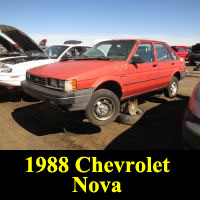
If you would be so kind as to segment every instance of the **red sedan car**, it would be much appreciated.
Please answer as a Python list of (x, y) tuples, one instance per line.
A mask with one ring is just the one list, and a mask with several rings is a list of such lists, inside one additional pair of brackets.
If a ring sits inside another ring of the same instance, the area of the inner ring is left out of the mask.
[(175, 97), (178, 91), (178, 87), (179, 81), (185, 77), (185, 65), (170, 47), (166, 43), (162, 42), (146, 40), (111, 40), (98, 43), (81, 57), (67, 58), (59, 63), (46, 65), (28, 70), (26, 77), (26, 81), (22, 82), (23, 90), (37, 99), (57, 105), (68, 111), (84, 110), (87, 119), (95, 125), (100, 126), (114, 121), (118, 116), (123, 104), (126, 103), (128, 107), (133, 107), (130, 99), (135, 98), (139, 95), (150, 92), (154, 90), (163, 89), (168, 97)]
[(177, 55), (185, 60), (188, 58), (190, 49), (188, 48), (190, 47), (184, 46), (172, 46), (172, 47), (176, 52)]

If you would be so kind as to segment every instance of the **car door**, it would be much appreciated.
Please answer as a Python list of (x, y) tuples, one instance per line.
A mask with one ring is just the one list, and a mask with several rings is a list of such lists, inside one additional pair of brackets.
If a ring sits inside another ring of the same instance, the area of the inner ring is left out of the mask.
[(168, 47), (163, 43), (154, 43), (154, 47), (156, 52), (156, 56), (158, 69), (158, 73), (159, 77), (158, 86), (159, 88), (166, 87), (169, 83), (171, 80), (173, 72), (175, 67), (175, 62), (177, 61), (173, 60), (172, 56), (169, 51)]
[(130, 96), (131, 96), (144, 93), (148, 91), (154, 90), (157, 86), (158, 82), (158, 71), (157, 64), (155, 61), (154, 49), (152, 43), (148, 42), (144, 42), (146, 43), (140, 43), (140, 44), (134, 56), (138, 56), (142, 59), (143, 63), (139, 64), (129, 64), (128, 84), (129, 97)]

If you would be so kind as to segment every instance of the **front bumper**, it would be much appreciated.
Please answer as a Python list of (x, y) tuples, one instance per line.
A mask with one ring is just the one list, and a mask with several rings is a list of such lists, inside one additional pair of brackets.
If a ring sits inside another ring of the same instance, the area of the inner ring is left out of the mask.
[(25, 92), (31, 96), (39, 100), (50, 103), (55, 105), (66, 106), (66, 108), (70, 111), (85, 110), (95, 89), (94, 88), (79, 90), (75, 91), (71, 93), (63, 92), (65, 91), (56, 90), (48, 88), (34, 84), (27, 81), (23, 81), (21, 84), (22, 88), (24, 91)]
[(186, 110), (188, 111), (186, 111), (183, 123), (183, 140), (184, 142), (189, 148), (196, 149), (200, 150), (200, 119), (193, 115), (189, 109)]
[(0, 85), (5, 86), (12, 86), (16, 87), (17, 85), (17, 87), (21, 86), (21, 83), (24, 79), (25, 81), (25, 76), (18, 76), (12, 75), (14, 76), (10, 75), (0, 75)]

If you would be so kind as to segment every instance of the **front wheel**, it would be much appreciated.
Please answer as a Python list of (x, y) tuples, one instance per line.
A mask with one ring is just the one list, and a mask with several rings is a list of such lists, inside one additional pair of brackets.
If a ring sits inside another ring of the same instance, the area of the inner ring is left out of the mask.
[(165, 96), (171, 98), (175, 97), (177, 95), (178, 89), (178, 79), (175, 77), (173, 77), (167, 88), (165, 90)]
[(98, 126), (102, 126), (114, 121), (118, 116), (120, 111), (120, 103), (119, 99), (112, 91), (105, 89), (100, 89), (96, 91), (95, 91), (85, 111), (86, 116), (89, 121), (93, 124)]

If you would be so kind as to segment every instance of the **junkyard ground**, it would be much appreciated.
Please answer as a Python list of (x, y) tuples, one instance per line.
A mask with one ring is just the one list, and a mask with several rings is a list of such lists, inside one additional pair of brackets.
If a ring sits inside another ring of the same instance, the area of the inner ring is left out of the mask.
[[(14, 150), (18, 149), (29, 150), (37, 150), (41, 149), (56, 150), (72, 150), (115, 149), (182, 149), (182, 137), (181, 129), (183, 116), (190, 96), (194, 87), (200, 78), (198, 72), (194, 73), (193, 74), (191, 66), (187, 68), (192, 71), (184, 80), (180, 82), (179, 92), (177, 97), (173, 99), (164, 98), (164, 95), (146, 95), (140, 98), (140, 105), (145, 111), (143, 117), (135, 124), (131, 126), (114, 122), (103, 127), (96, 127), (86, 121), (83, 122), (78, 125), (69, 125), (66, 114), (65, 114), (56, 107), (45, 103), (37, 102), (20, 101), (16, 102), (14, 96), (6, 91), (1, 90), (0, 97), (0, 149), (10, 149)], [(63, 130), (67, 123), (68, 132), (64, 132)]]

